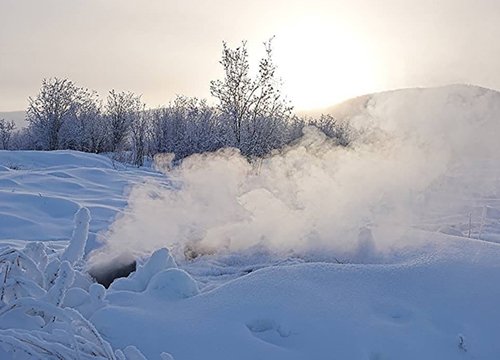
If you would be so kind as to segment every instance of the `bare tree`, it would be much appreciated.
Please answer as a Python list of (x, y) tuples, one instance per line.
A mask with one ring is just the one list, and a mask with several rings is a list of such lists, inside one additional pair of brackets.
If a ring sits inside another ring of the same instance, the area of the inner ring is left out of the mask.
[(10, 143), (13, 131), (14, 131), (15, 127), (15, 125), (13, 121), (8, 121), (4, 119), (0, 119), (0, 141), (1, 149), (6, 150), (10, 149)]
[(64, 123), (70, 116), (75, 109), (80, 97), (81, 91), (74, 83), (66, 79), (53, 78), (43, 80), (40, 92), (35, 98), (29, 98), (29, 105), (27, 111), (27, 119), (30, 124), (30, 128), (40, 148), (46, 150), (55, 150), (59, 148), (60, 142), (60, 131)]
[(255, 143), (259, 131), (266, 127), (271, 134), (276, 131), (274, 127), (276, 119), (282, 119), (290, 116), (292, 109), (287, 100), (282, 97), (280, 88), (282, 84), (281, 80), (276, 77), (276, 66), (272, 59), (272, 39), (264, 43), (266, 56), (260, 60), (257, 74), (254, 79), (250, 75), (250, 68), (245, 40), (237, 49), (231, 49), (224, 41), (223, 45), (222, 58), (220, 62), (224, 70), (225, 76), (223, 80), (212, 81), (210, 89), (212, 95), (220, 101), (218, 107), (221, 112), (229, 121), (234, 137), (234, 145), (243, 150), (252, 148), (247, 143)]

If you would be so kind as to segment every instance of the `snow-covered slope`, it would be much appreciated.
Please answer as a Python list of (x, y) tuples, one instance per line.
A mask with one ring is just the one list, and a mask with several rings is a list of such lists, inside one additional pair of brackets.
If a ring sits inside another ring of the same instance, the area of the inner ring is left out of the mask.
[(0, 151), (0, 240), (35, 240), (39, 241), (52, 240), (69, 240), (73, 226), (72, 215), (83, 205), (91, 211), (90, 238), (88, 244), (90, 250), (97, 246), (96, 237), (99, 231), (106, 230), (113, 220), (126, 207), (128, 190), (136, 184), (146, 182), (152, 178), (158, 178), (159, 174), (135, 169), (131, 170), (103, 156), (70, 151), (39, 152), (33, 151)]
[[(33, 153), (0, 152), (0, 179), (1, 245), (18, 246), (35, 239), (62, 240), (71, 238), (74, 212), (83, 205), (90, 209), (90, 249), (98, 231), (105, 244), (86, 257), (86, 264), (73, 263), (78, 245), (63, 253), (49, 253), (50, 260), (60, 268), (47, 272), (67, 279), (73, 267), (76, 281), (56, 281), (64, 299), (58, 307), (75, 309), (85, 317), (75, 324), (61, 322), (38, 329), (32, 325), (52, 321), (44, 315), (41, 320), (28, 308), (34, 304), (22, 300), (26, 313), (0, 310), (0, 346), (4, 346), (3, 356), (14, 356), (2, 340), (12, 340), (13, 327), (36, 330), (44, 345), (57, 339), (65, 325), (78, 334), (84, 358), (94, 347), (110, 358), (141, 359), (132, 344), (150, 359), (185, 359), (495, 359), (499, 357), (500, 311), (500, 151), (497, 139), (500, 129), (500, 93), (471, 86), (455, 86), (431, 89), (411, 89), (372, 95), (343, 108), (343, 116), (350, 119), (357, 134), (351, 148), (338, 148), (315, 129), (308, 128), (300, 141), (264, 160), (251, 164), (231, 150), (190, 157), (178, 168), (168, 171), (168, 177), (149, 171), (118, 167), (105, 157), (69, 152)], [(140, 256), (138, 270), (127, 278), (115, 281), (108, 289), (86, 283), (85, 268), (115, 266), (124, 254)], [(43, 304), (53, 301), (51, 285), (38, 279), (47, 290), (32, 287), (32, 295)], [(39, 268), (47, 266), (43, 256), (37, 259), (32, 246), (18, 256), (32, 258)], [(78, 332), (90, 327), (88, 319), (104, 340)], [(66, 241), (46, 242), (53, 249), (64, 248)], [(106, 344), (126, 352), (109, 352)], [(64, 351), (71, 352), (71, 344), (65, 339)], [(85, 231), (75, 231), (78, 240)]]

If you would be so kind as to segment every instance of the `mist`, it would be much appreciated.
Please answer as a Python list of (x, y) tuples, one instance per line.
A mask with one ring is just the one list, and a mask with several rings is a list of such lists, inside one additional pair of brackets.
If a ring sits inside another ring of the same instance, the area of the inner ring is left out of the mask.
[(265, 158), (248, 162), (235, 148), (190, 156), (177, 167), (169, 167), (169, 157), (157, 161), (157, 168), (165, 173), (168, 183), (146, 183), (131, 189), (128, 209), (111, 227), (110, 231), (102, 235), (103, 247), (91, 255), (90, 264), (104, 264), (112, 258), (142, 256), (166, 245), (180, 258), (189, 249), (208, 254), (215, 252), (238, 251), (257, 247), (280, 253), (304, 254), (313, 251), (326, 251), (353, 259), (361, 253), (384, 254), (394, 249), (412, 245), (408, 233), (416, 229), (441, 232), (426, 220), (434, 213), (456, 214), (458, 226), (476, 212), (480, 200), (499, 191), (500, 172), (484, 176), (484, 163), (500, 161), (500, 147), (497, 138), (500, 128), (500, 93), (472, 86), (451, 86), (442, 88), (401, 90), (369, 96), (362, 106), (346, 112), (346, 117), (355, 131), (355, 139), (349, 148), (338, 146), (315, 127), (306, 127), (301, 139)]

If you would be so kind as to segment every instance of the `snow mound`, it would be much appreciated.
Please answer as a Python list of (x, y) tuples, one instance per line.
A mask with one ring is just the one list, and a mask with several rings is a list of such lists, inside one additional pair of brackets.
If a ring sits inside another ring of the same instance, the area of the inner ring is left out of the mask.
[(139, 265), (136, 271), (134, 272), (126, 278), (119, 278), (112, 283), (110, 287), (111, 290), (122, 290), (140, 292), (146, 290), (151, 279), (156, 274), (167, 269), (176, 268), (177, 266), (168, 249), (163, 248), (154, 252), (143, 265)]
[(189, 274), (183, 270), (179, 269), (169, 269), (167, 270), (163, 270), (152, 277), (148, 285), (147, 290), (148, 294), (159, 298), (163, 300), (172, 299), (183, 299), (197, 295), (199, 291), (197, 284)]

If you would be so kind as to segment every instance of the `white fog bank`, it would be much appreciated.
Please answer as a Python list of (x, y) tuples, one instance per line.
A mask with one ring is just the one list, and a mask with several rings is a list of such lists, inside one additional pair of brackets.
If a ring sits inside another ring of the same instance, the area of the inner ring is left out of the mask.
[[(500, 160), (500, 93), (478, 87), (457, 85), (439, 88), (402, 90), (371, 95), (361, 104), (349, 108), (349, 103), (343, 104), (342, 115), (356, 131), (355, 141), (347, 148), (337, 146), (316, 128), (306, 128), (303, 137), (296, 143), (264, 159), (250, 163), (234, 149), (191, 156), (178, 167), (162, 169), (172, 181), (172, 186), (149, 183), (136, 186), (130, 193), (128, 210), (119, 217), (104, 236), (104, 246), (90, 258), (92, 263), (107, 262), (117, 256), (146, 254), (165, 245), (180, 254), (187, 248), (203, 252), (244, 250), (254, 246), (272, 251), (297, 254), (324, 250), (353, 257), (386, 252), (392, 248), (408, 244), (406, 233), (413, 228), (451, 233), (460, 236), (479, 237), (485, 223), (486, 199), (495, 199), (500, 189), (500, 170), (495, 169)], [(439, 229), (429, 219), (445, 215), (454, 215), (454, 229)]]

